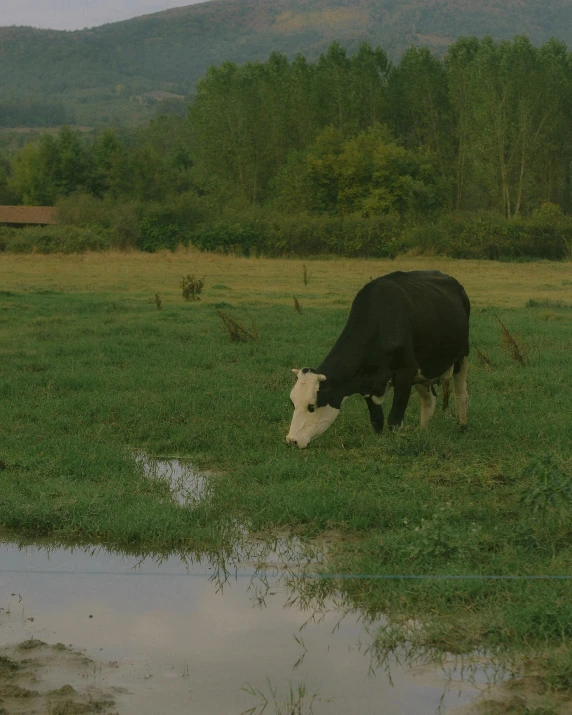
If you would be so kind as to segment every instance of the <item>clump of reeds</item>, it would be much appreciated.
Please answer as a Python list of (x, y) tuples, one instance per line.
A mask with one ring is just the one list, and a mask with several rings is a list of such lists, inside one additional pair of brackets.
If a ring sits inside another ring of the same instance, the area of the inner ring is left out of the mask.
[(157, 294), (155, 294), (155, 299), (154, 297), (155, 304), (157, 309), (160, 310), (162, 309), (162, 301), (159, 295)]
[(258, 341), (258, 329), (254, 320), (247, 311), (247, 312), (251, 325), (249, 329), (242, 323), (221, 310), (217, 310), (217, 314), (223, 322), (229, 333), (232, 342), (239, 342)]
[(528, 357), (529, 347), (520, 340), (520, 336), (516, 333), (511, 333), (505, 324), (501, 321), (499, 317), (495, 315), (501, 327), (502, 335), (502, 349), (515, 361), (525, 367), (528, 363)]
[(485, 365), (489, 367), (493, 367), (493, 363), (490, 359), (486, 350), (482, 350), (473, 342), (472, 344), (476, 352), (477, 362), (481, 365)]
[(300, 303), (295, 295), (293, 295), (294, 307), (295, 311), (300, 314), (303, 312)]
[(200, 300), (200, 295), (204, 286), (204, 278), (198, 278), (194, 275), (188, 274), (182, 277), (181, 283), (182, 295), (184, 299), (188, 301), (191, 300), (196, 301)]

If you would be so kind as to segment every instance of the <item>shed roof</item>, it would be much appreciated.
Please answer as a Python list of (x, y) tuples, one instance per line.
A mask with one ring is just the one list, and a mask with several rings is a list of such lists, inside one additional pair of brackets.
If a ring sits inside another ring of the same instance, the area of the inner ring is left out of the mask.
[(21, 224), (56, 224), (56, 208), (47, 206), (0, 206), (0, 223)]

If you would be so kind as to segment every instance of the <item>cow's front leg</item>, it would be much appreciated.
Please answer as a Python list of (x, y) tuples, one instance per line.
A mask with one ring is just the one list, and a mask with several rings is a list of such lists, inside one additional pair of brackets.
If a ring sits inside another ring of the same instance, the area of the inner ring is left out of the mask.
[(366, 394), (365, 399), (368, 407), (371, 424), (373, 429), (376, 434), (380, 434), (383, 430), (384, 424), (384, 415), (382, 406), (383, 396), (379, 397), (374, 395), (372, 396)]
[(394, 396), (391, 410), (388, 416), (388, 425), (390, 429), (400, 426), (403, 422), (405, 413), (410, 396), (413, 382), (413, 375), (409, 370), (396, 373), (394, 377)]
[(415, 386), (420, 398), (421, 408), (421, 427), (425, 427), (433, 415), (435, 410), (437, 399), (430, 387), (424, 384), (416, 384)]

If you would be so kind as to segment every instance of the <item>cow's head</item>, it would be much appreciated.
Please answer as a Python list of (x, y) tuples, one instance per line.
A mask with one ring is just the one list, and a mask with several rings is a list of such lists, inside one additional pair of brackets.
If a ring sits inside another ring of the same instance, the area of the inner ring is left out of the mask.
[(342, 397), (333, 396), (325, 397), (329, 392), (328, 388), (320, 390), (327, 379), (325, 375), (318, 374), (307, 368), (301, 370), (295, 369), (291, 370), (297, 376), (297, 380), (290, 394), (290, 398), (294, 409), (294, 413), (288, 434), (286, 438), (287, 443), (303, 448), (307, 447), (310, 441), (328, 429), (338, 415)]

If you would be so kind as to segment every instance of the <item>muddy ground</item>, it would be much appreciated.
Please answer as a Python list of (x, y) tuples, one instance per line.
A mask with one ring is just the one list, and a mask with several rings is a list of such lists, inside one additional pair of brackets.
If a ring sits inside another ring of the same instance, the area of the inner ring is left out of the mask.
[(117, 663), (98, 663), (81, 653), (61, 643), (50, 645), (40, 640), (31, 639), (0, 649), (0, 715), (79, 715), (95, 713), (102, 715), (116, 715), (115, 698), (119, 689), (115, 687), (99, 687), (96, 683), (103, 675), (105, 670), (112, 670), (117, 667)]

